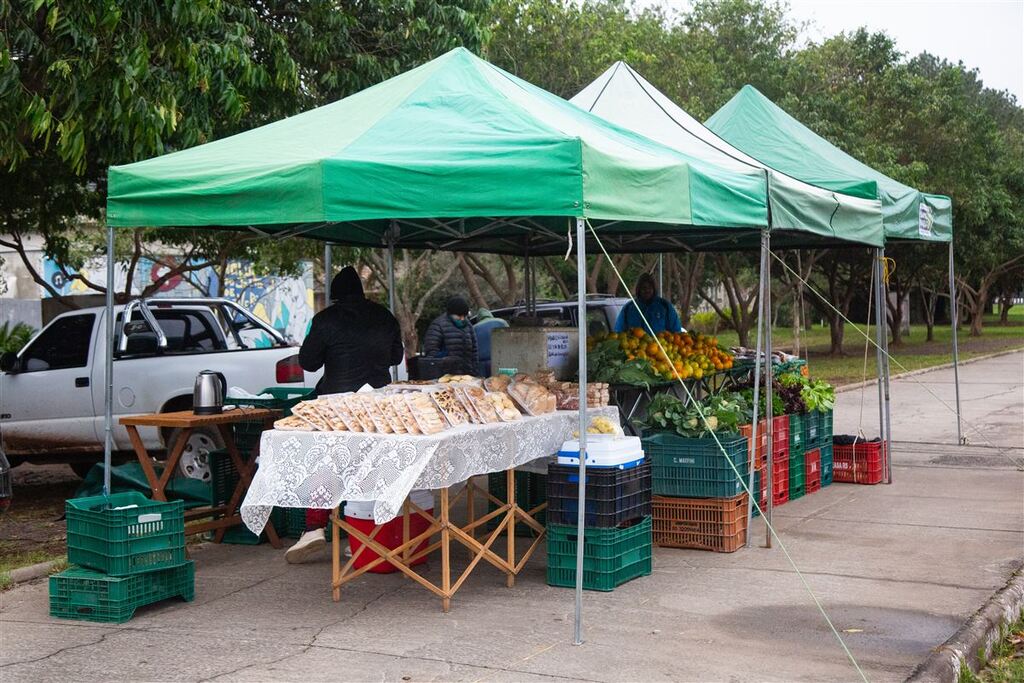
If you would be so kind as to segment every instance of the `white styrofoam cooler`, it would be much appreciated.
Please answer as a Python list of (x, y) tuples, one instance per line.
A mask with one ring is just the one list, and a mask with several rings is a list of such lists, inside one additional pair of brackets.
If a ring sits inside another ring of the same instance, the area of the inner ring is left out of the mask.
[[(346, 517), (351, 517), (357, 519), (372, 520), (375, 501), (346, 501), (344, 513)], [(410, 493), (409, 499), (421, 509), (428, 512), (432, 510), (434, 506), (434, 500), (433, 491), (429, 490), (415, 490)]]
[[(639, 437), (607, 435), (587, 435), (586, 460), (586, 465), (594, 467), (616, 467), (624, 469), (636, 464), (644, 458), (641, 442)], [(563, 443), (558, 456), (558, 463), (565, 465), (579, 465), (579, 440), (571, 440)]]

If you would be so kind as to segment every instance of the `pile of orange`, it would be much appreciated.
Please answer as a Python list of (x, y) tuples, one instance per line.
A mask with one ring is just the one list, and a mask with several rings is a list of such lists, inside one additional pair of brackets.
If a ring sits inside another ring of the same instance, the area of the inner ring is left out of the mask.
[(734, 357), (718, 345), (717, 338), (700, 334), (665, 332), (658, 333), (657, 340), (639, 327), (622, 333), (613, 333), (593, 342), (598, 343), (608, 339), (618, 340), (620, 349), (628, 360), (640, 359), (648, 362), (657, 375), (667, 380), (675, 379), (677, 375), (683, 379), (700, 379), (715, 372), (732, 368)]

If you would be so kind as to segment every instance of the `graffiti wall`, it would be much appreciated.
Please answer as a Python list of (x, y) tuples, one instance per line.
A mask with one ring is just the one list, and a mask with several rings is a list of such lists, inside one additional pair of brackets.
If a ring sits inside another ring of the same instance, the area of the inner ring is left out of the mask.
[[(225, 275), (222, 296), (242, 305), (291, 339), (301, 341), (305, 336), (314, 313), (313, 295), (313, 271), (311, 263), (303, 263), (303, 273), (297, 277), (256, 276), (248, 262), (230, 262)], [(212, 267), (189, 273), (187, 277), (173, 277), (162, 285), (157, 296), (190, 297), (218, 296), (221, 289), (216, 271)], [(43, 275), (60, 296), (95, 293), (78, 279), (68, 279), (54, 261), (43, 259)], [(131, 292), (137, 295), (165, 274), (167, 266), (148, 259), (140, 259), (132, 278)], [(106, 258), (89, 261), (81, 270), (81, 274), (92, 282), (103, 285), (106, 277)], [(123, 264), (117, 264), (114, 273), (116, 290), (124, 291), (128, 273)], [(52, 296), (49, 291), (41, 287), (41, 298)]]

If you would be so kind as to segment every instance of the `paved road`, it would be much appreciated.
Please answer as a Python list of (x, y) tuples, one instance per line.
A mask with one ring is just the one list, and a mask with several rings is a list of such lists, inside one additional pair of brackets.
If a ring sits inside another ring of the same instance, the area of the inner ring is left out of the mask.
[[(423, 590), (396, 575), (367, 577), (347, 587), (340, 605), (330, 602), (328, 562), (289, 568), (270, 547), (216, 546), (197, 552), (197, 599), (191, 604), (172, 602), (142, 611), (128, 624), (111, 626), (49, 619), (45, 583), (17, 588), (0, 596), (0, 678), (4, 680), (431, 680), (510, 681), (594, 680), (849, 681), (858, 677), (780, 549), (755, 546), (732, 554), (656, 549), (654, 574), (605, 594), (585, 594), (585, 645), (571, 646), (572, 591), (545, 586), (543, 557), (535, 557), (512, 590), (496, 572), (484, 568), (472, 576), (446, 616)], [(1021, 566), (1024, 543), (1024, 475), (994, 448), (930, 445), (947, 439), (949, 419), (940, 407), (930, 407), (923, 391), (908, 380), (895, 383), (896, 461), (892, 486), (835, 485), (778, 509), (774, 517), (786, 546), (870, 680), (902, 680)], [(1024, 458), (1024, 353), (964, 366), (966, 412), (978, 427)], [(840, 394), (839, 413), (848, 419), (861, 403), (856, 391)], [(921, 376), (929, 387), (943, 383), (944, 372)], [(763, 522), (756, 522), (755, 539), (764, 539)]]

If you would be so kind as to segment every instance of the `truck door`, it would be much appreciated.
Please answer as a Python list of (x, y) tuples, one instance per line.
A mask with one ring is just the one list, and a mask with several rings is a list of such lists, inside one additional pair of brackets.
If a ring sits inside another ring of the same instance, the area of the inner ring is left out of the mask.
[(0, 374), (0, 429), (5, 447), (9, 453), (46, 453), (95, 451), (99, 445), (94, 426), (93, 388), (88, 365), (92, 348), (95, 343), (95, 313), (64, 315), (54, 320), (19, 353), (19, 366), (16, 371)]

